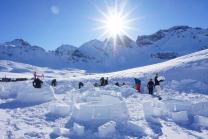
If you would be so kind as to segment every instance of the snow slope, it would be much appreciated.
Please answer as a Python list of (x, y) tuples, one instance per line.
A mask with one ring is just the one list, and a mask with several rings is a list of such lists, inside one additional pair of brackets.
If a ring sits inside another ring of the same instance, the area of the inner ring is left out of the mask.
[[(54, 99), (45, 101), (46, 95), (51, 96), (51, 93), (44, 92), (44, 97), (41, 96), (41, 92), (32, 88), (31, 80), (20, 82), (14, 82), (6, 83), (0, 82), (0, 110), (1, 114), (0, 119), (0, 138), (7, 138), (79, 138), (91, 139), (96, 138), (118, 138), (122, 139), (147, 138), (155, 138), (166, 139), (177, 138), (181, 139), (200, 138), (204, 139), (208, 138), (208, 128), (206, 123), (208, 122), (208, 95), (207, 77), (208, 67), (208, 49), (201, 51), (158, 64), (116, 72), (97, 74), (89, 74), (79, 70), (68, 69), (60, 70), (40, 67), (4, 60), (0, 60), (0, 75), (10, 77), (32, 77), (32, 71), (37, 70), (41, 73), (45, 74), (44, 84), (48, 85), (53, 78), (57, 78), (58, 86), (54, 88)], [(155, 75), (156, 72), (165, 77), (166, 79), (162, 84), (162, 99), (160, 102), (157, 97), (151, 96), (147, 94), (146, 85), (147, 81)], [(117, 115), (121, 116), (121, 113), (128, 111), (128, 118), (125, 117), (124, 123), (116, 120), (110, 117), (108, 108), (112, 103), (113, 116)], [(109, 77), (109, 85), (104, 87), (94, 87), (93, 83), (98, 82), (101, 76)], [(139, 77), (142, 81), (142, 94), (136, 92), (133, 87), (134, 77)], [(126, 86), (118, 87), (114, 85), (115, 81), (121, 83), (125, 82)], [(82, 89), (78, 89), (78, 81), (83, 81), (85, 85)], [(40, 95), (39, 100), (45, 99), (36, 103), (29, 102), (33, 100), (35, 94), (35, 100), (39, 99), (36, 94)], [(31, 84), (31, 88), (28, 93), (23, 87), (30, 87)], [(86, 111), (81, 111), (82, 115), (79, 116), (79, 111), (86, 107)], [(84, 121), (84, 124), (78, 120), (81, 116)], [(91, 114), (93, 121), (87, 119)], [(117, 106), (117, 100), (121, 100), (118, 104), (123, 104)], [(104, 100), (109, 97), (114, 97), (111, 99)], [(104, 125), (99, 119), (103, 119)], [(116, 108), (120, 109), (117, 114)], [(18, 97), (20, 93), (22, 97)]]
[(34, 65), (44, 67), (56, 68), (60, 69), (65, 68), (76, 68), (85, 70), (88, 72), (109, 72), (122, 70), (162, 62), (184, 55), (202, 50), (208, 48), (208, 30), (199, 28), (193, 28), (186, 26), (176, 26), (169, 29), (159, 31), (151, 35), (146, 35), (138, 36), (137, 40), (135, 41), (124, 35), (119, 36), (115, 39), (107, 39), (103, 41), (97, 40), (92, 40), (85, 43), (78, 48), (70, 45), (63, 45), (59, 47), (53, 51), (46, 51), (42, 48), (37, 46), (32, 46), (27, 42), (21, 39), (16, 39), (10, 42), (0, 44), (0, 60), (10, 60)]

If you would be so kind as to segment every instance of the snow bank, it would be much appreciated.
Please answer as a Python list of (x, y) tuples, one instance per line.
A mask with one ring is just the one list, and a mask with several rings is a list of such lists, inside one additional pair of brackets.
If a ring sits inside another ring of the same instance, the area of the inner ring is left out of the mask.
[(128, 118), (128, 111), (125, 103), (121, 98), (108, 95), (99, 95), (101, 96), (92, 97), (88, 97), (85, 102), (80, 102), (74, 105), (73, 111), (72, 114), (72, 119), (76, 122), (80, 122), (87, 125), (98, 125), (103, 124), (109, 121), (124, 122), (126, 122)]
[(50, 107), (50, 112), (48, 113), (54, 115), (59, 116), (66, 116), (70, 114), (71, 112), (71, 106), (65, 104), (55, 103), (56, 104), (52, 104)]
[(99, 127), (98, 128), (98, 134), (99, 136), (105, 138), (103, 137), (107, 137), (110, 136), (116, 132), (116, 127), (115, 129), (116, 126), (116, 122), (112, 121), (111, 121), (109, 122), (108, 122), (103, 125)]
[(52, 87), (51, 86), (43, 85), (42, 88), (35, 88), (31, 85), (33, 84), (25, 84), (22, 88), (17, 91), (19, 91), (17, 95), (17, 101), (24, 103), (40, 103), (49, 101), (55, 98), (54, 93), (54, 91)]
[(190, 111), (191, 116), (192, 115), (195, 115), (208, 116), (208, 108), (207, 110), (208, 106), (208, 102), (199, 102), (201, 103), (192, 104)]
[(15, 82), (16, 83), (10, 82), (1, 82), (0, 85), (0, 93), (1, 91), (0, 96), (0, 98), (8, 99), (9, 98), (14, 98), (16, 97), (19, 90), (24, 84), (23, 83), (19, 83)]
[(70, 130), (65, 128), (56, 128), (58, 127), (54, 128), (51, 134), (58, 136), (68, 136), (70, 134)]
[(81, 136), (85, 133), (84, 132), (85, 127), (80, 125), (76, 123), (74, 123), (73, 126), (73, 131), (76, 135)]
[(122, 86), (124, 87), (121, 87), (121, 93), (122, 97), (125, 97), (126, 98), (138, 92), (134, 89), (134, 88), (126, 86)]
[(172, 112), (172, 118), (174, 122), (178, 123), (182, 123), (183, 124), (188, 123), (189, 120), (188, 117), (187, 111), (181, 111), (179, 112)]
[(137, 123), (133, 121), (128, 121), (127, 123), (127, 127), (130, 131), (134, 131), (133, 132), (138, 134), (143, 133), (144, 133), (144, 131), (143, 127), (142, 127)]
[(198, 116), (194, 116), (194, 122), (196, 125), (208, 128), (208, 117), (201, 116), (197, 115)]
[(145, 117), (145, 118), (149, 120), (153, 118), (154, 117), (158, 117), (162, 116), (165, 112), (162, 110), (164, 110), (163, 108), (163, 104), (160, 102), (158, 102), (154, 100), (153, 102), (147, 102), (143, 103), (143, 109)]

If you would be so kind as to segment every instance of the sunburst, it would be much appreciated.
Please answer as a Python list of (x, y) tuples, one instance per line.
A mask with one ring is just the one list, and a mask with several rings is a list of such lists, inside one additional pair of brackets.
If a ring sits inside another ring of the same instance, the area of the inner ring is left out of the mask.
[(110, 40), (114, 39), (114, 45), (116, 45), (117, 36), (121, 38), (118, 39), (122, 40), (122, 35), (131, 36), (127, 33), (131, 30), (135, 28), (132, 27), (132, 23), (138, 18), (134, 18), (130, 17), (130, 16), (134, 10), (132, 7), (133, 10), (127, 10), (127, 5), (126, 1), (118, 4), (118, 3), (116, 0), (113, 6), (108, 6), (110, 5), (106, 4), (106, 10), (104, 10), (104, 11), (99, 8), (97, 8), (97, 9), (102, 16), (102, 18), (100, 19), (93, 19), (101, 24), (100, 25), (100, 26), (95, 29), (99, 30), (103, 30), (102, 31), (101, 37), (104, 37)]

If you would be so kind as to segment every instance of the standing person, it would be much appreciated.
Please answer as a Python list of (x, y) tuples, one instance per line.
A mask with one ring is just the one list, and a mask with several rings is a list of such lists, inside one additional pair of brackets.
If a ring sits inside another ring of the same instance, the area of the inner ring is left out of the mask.
[(33, 74), (34, 75), (34, 79), (38, 78), (37, 77), (37, 74), (35, 70)]
[(105, 81), (104, 85), (108, 85), (108, 76)]
[(36, 88), (41, 88), (42, 84), (43, 84), (43, 80), (42, 82), (39, 78), (35, 78), (37, 79), (34, 79), (33, 83), (33, 87)]
[(141, 80), (136, 78), (134, 78), (135, 82), (135, 87), (138, 92), (141, 92)]
[(54, 88), (57, 84), (56, 78), (55, 80), (54, 78), (51, 82), (51, 86), (54, 86)]
[(158, 80), (158, 73), (157, 73), (154, 79), (155, 80), (155, 84), (156, 94), (158, 96), (159, 100), (163, 99), (161, 97), (161, 93), (160, 80)]
[(147, 85), (148, 91), (149, 89), (149, 94), (153, 95), (154, 83), (152, 79), (150, 79)]
[(104, 77), (101, 77), (100, 80), (100, 86), (104, 86), (105, 85), (105, 81)]

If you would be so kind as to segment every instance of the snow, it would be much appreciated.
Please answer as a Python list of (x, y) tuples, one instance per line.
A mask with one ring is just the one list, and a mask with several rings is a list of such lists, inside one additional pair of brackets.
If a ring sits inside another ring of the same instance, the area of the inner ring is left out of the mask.
[(208, 128), (208, 117), (197, 115), (195, 117), (194, 115), (194, 120), (195, 124), (199, 126)]
[[(90, 74), (78, 69), (55, 69), (44, 67), (39, 67), (21, 63), (4, 60), (0, 60), (0, 75), (13, 78), (20, 77), (25, 77), (30, 80), (19, 82), (0, 82), (0, 138), (84, 138), (88, 139), (95, 138), (122, 138), (126, 139), (141, 138), (171, 138), (200, 138), (204, 139), (208, 138), (207, 122), (208, 114), (207, 106), (208, 102), (207, 74), (208, 64), (208, 50), (204, 50), (162, 63), (117, 72), (97, 74), (98, 73)], [(146, 85), (150, 78), (154, 78), (156, 72), (165, 77), (165, 81), (161, 83), (161, 94), (162, 100), (158, 100), (159, 97), (148, 95)], [(32, 80), (34, 68), (45, 75), (44, 84), (42, 89), (36, 89), (32, 87)], [(109, 85), (102, 87), (94, 87), (93, 84), (99, 81), (100, 77), (109, 77)], [(142, 82), (142, 93), (137, 93), (134, 88), (134, 77), (140, 78)], [(58, 82), (57, 86), (52, 88), (48, 85), (55, 77)], [(78, 81), (84, 82), (84, 87), (78, 90)], [(114, 86), (115, 82), (124, 83), (127, 85), (119, 87)], [(16, 69), (26, 69), (21, 71)]]
[[(109, 72), (116, 71), (148, 65), (166, 61), (176, 57), (181, 56), (201, 50), (208, 48), (208, 42), (207, 29), (203, 29), (180, 26), (176, 26), (166, 30), (161, 30), (151, 35), (138, 36), (138, 38), (136, 41), (131, 39), (126, 35), (120, 36), (121, 39), (117, 38), (117, 44), (115, 48), (112, 39), (103, 41), (97, 40), (93, 40), (89, 41), (78, 47), (66, 44), (61, 46), (54, 50), (47, 51), (42, 48), (38, 46), (32, 46), (27, 42), (21, 39), (16, 39), (10, 42), (2, 43), (0, 45), (0, 59), (8, 60), (30, 64), (37, 66), (43, 67), (47, 67), (59, 69), (76, 68), (85, 70), (92, 73), (96, 72)], [(19, 72), (23, 72), (20, 68)]]
[(81, 136), (83, 135), (85, 131), (84, 132), (85, 128), (85, 127), (78, 124), (79, 123), (74, 123), (73, 126), (73, 131), (76, 135)]
[(70, 130), (65, 128), (56, 128), (58, 127), (54, 128), (51, 134), (58, 136), (68, 136), (70, 134)]
[(75, 104), (72, 113), (72, 118), (75, 122), (79, 122), (84, 124), (87, 125), (99, 125), (111, 120), (114, 120), (118, 122), (123, 122), (127, 121), (128, 117), (128, 111), (124, 101), (117, 97), (112, 96), (108, 95), (102, 95), (98, 96), (91, 96), (85, 97), (85, 102), (80, 102)]
[(113, 135), (116, 131), (116, 122), (112, 121), (110, 121), (106, 123), (105, 124), (100, 126), (99, 128), (98, 126), (98, 135), (103, 138), (105, 138)]
[(58, 116), (62, 117), (60, 116), (66, 116), (70, 114), (71, 112), (71, 106), (66, 104), (58, 103), (53, 103), (55, 104), (51, 104), (49, 114), (51, 115)]
[(44, 84), (41, 88), (33, 88), (32, 83), (30, 84), (25, 84), (22, 88), (18, 90), (17, 95), (17, 96), (16, 100), (23, 103), (40, 103), (49, 101), (55, 99), (54, 92), (53, 88), (50, 86)]
[(188, 119), (189, 121), (187, 111), (181, 111), (179, 112), (172, 112), (172, 118), (174, 122), (178, 123), (182, 123), (183, 124), (188, 123)]

